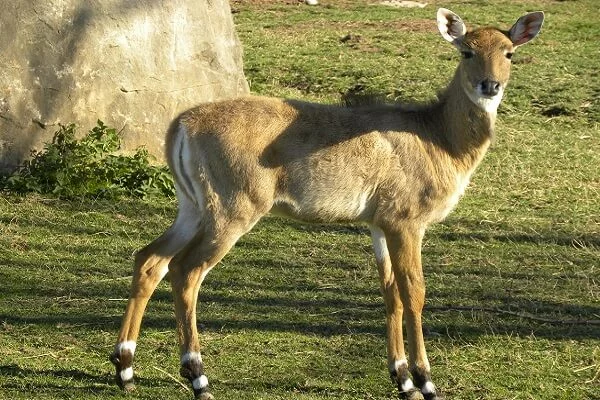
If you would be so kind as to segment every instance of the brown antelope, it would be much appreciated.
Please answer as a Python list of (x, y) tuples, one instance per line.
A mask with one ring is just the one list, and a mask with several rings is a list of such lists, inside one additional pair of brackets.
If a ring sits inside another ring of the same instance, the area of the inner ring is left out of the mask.
[[(212, 399), (200, 352), (196, 320), (196, 304), (201, 283), (207, 274), (260, 218), (271, 211), (309, 222), (364, 222), (370, 227), (386, 310), (388, 367), (402, 398), (415, 398), (420, 392), (426, 400), (440, 399), (441, 395), (432, 382), (422, 331), (422, 313), (425, 291), (421, 260), (421, 244), (425, 230), (431, 223), (442, 220), (456, 204), (487, 149), (493, 136), (496, 113), (508, 81), (513, 51), (537, 35), (543, 22), (543, 12), (525, 14), (507, 31), (489, 27), (468, 30), (458, 15), (442, 7), (437, 14), (438, 26), (442, 36), (460, 51), (462, 58), (453, 79), (435, 102), (425, 105), (377, 104), (358, 106), (324, 105), (276, 98), (250, 97), (201, 105), (182, 114), (173, 121), (168, 132), (166, 156), (175, 179), (178, 201), (178, 214), (172, 226), (161, 236), (137, 253), (131, 291), (118, 340), (111, 359), (115, 366), (117, 383), (126, 390), (133, 388), (133, 358), (143, 313), (150, 297), (159, 282), (168, 272), (173, 294), (181, 354), (181, 375), (190, 381), (197, 399)], [(410, 359), (406, 357), (403, 341), (403, 317), (405, 323)]]

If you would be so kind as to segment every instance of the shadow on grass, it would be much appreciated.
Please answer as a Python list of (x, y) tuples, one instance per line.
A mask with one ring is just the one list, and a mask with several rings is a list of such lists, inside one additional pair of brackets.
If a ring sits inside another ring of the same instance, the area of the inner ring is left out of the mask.
[[(451, 217), (443, 224), (449, 227), (455, 225), (459, 225), (469, 230), (469, 233), (459, 232), (447, 232), (429, 233), (425, 236), (434, 235), (442, 240), (450, 242), (465, 240), (476, 240), (484, 242), (494, 241), (514, 243), (550, 244), (579, 247), (585, 245), (600, 246), (600, 235), (555, 231), (536, 234), (511, 232), (515, 227), (500, 224), (486, 225), (488, 231), (482, 231), (480, 222)], [(106, 200), (92, 201), (88, 200), (76, 201), (66, 201), (55, 199), (46, 200), (46, 204), (60, 213), (75, 213), (116, 214), (135, 220), (140, 218), (139, 210), (143, 209), (146, 216), (159, 215), (164, 216), (167, 221), (164, 227), (165, 231), (176, 214), (176, 202), (165, 198), (163, 203), (159, 203), (160, 199), (153, 202), (131, 199), (119, 200), (117, 208), (114, 202)], [(315, 233), (328, 233), (346, 235), (369, 235), (369, 230), (366, 226), (358, 224), (333, 224), (305, 223), (290, 219), (274, 216), (267, 216), (266, 219), (280, 227), (284, 226), (300, 232)], [(96, 230), (82, 225), (61, 225), (42, 219), (28, 221), (20, 219), (19, 223), (26, 226), (47, 227), (59, 233), (66, 233), (97, 234)], [(1, 223), (12, 223), (12, 217), (0, 218)], [(160, 235), (163, 231), (157, 230), (156, 236)], [(262, 227), (265, 231), (269, 231), (268, 227)]]
[[(238, 268), (243, 264), (255, 269), (246, 276), (233, 280), (224, 275), (210, 274), (200, 295), (200, 303), (212, 304), (211, 308), (201, 307), (198, 319), (207, 330), (237, 330), (294, 331), (310, 334), (328, 336), (353, 332), (383, 336), (385, 332), (383, 302), (378, 296), (378, 302), (370, 301), (378, 291), (376, 282), (370, 290), (364, 282), (350, 283), (341, 289), (327, 289), (310, 282), (297, 280), (292, 273), (274, 278), (264, 286), (252, 281), (252, 277), (261, 276), (261, 270), (272, 267), (273, 259), (246, 259), (234, 261)], [(527, 334), (556, 339), (569, 338), (597, 338), (597, 326), (588, 326), (584, 323), (565, 324), (559, 319), (574, 320), (587, 316), (600, 315), (600, 306), (569, 304), (537, 299), (535, 294), (502, 299), (500, 291), (498, 297), (491, 300), (515, 305), (512, 315), (486, 311), (485, 299), (474, 299), (472, 310), (491, 319), (496, 333)], [(71, 282), (18, 282), (12, 283), (4, 281), (2, 292), (4, 299), (28, 297), (52, 299), (67, 295), (73, 298), (88, 299), (90, 304), (78, 304), (63, 314), (53, 308), (51, 316), (45, 309), (23, 316), (13, 313), (0, 314), (0, 320), (12, 324), (64, 324), (117, 327), (120, 323), (121, 311), (113, 317), (104, 317), (94, 313), (94, 306), (112, 298), (127, 296), (121, 284), (110, 282), (86, 282), (82, 284)], [(590, 234), (577, 235), (566, 232), (545, 232), (541, 234), (512, 233), (510, 227), (494, 226), (485, 231), (473, 221), (456, 220), (452, 221), (468, 229), (468, 233), (441, 231), (432, 234), (445, 242), (470, 241), (545, 244), (577, 247), (600, 246), (600, 238)], [(147, 215), (168, 213), (169, 206), (147, 204), (140, 201), (130, 201), (117, 210), (111, 202), (88, 202), (78, 203), (58, 201), (50, 205), (60, 211), (107, 213), (118, 213), (137, 220), (142, 203)], [(309, 224), (269, 217), (276, 230), (280, 223), (302, 232), (324, 232), (345, 235), (368, 235), (368, 230), (364, 226)], [(453, 310), (453, 297), (447, 297), (447, 310), (431, 309), (440, 318), (428, 327), (429, 331), (446, 332), (451, 326), (453, 331), (461, 332), (461, 326), (454, 324), (454, 315), (468, 313), (469, 307), (462, 304)], [(174, 329), (174, 319), (148, 314), (144, 326), (160, 329)], [(77, 226), (65, 226), (48, 222), (48, 227), (59, 233), (95, 234)], [(472, 323), (464, 327), (466, 336), (489, 335), (488, 325), (482, 323), (479, 327)], [(276, 264), (287, 271), (293, 271), (303, 260), (276, 259)], [(170, 291), (160, 290), (154, 295), (155, 300), (171, 302)], [(335, 269), (357, 268), (354, 262), (347, 264), (336, 259)], [(518, 313), (542, 316), (545, 320), (519, 317)], [(81, 252), (92, 252), (100, 250), (94, 246), (84, 248)], [(124, 304), (118, 304), (108, 310), (124, 310)], [(29, 260), (22, 265), (24, 270), (34, 267)], [(75, 256), (70, 262), (75, 270), (78, 260)], [(19, 268), (18, 261), (10, 261), (11, 268)], [(8, 276), (0, 272), (6, 279), (14, 279), (19, 275)], [(66, 260), (56, 260), (56, 269)], [(270, 230), (267, 225), (259, 229)], [(550, 320), (556, 316), (556, 324)]]
[[(6, 390), (14, 390), (20, 393), (28, 392), (48, 394), (55, 391), (60, 393), (56, 398), (76, 398), (81, 395), (82, 390), (87, 394), (92, 394), (110, 397), (115, 396), (120, 397), (126, 395), (116, 386), (114, 375), (106, 373), (98, 374), (90, 374), (83, 370), (73, 369), (48, 368), (44, 369), (26, 369), (14, 364), (0, 365), (0, 377), (4, 379), (0, 388)], [(158, 383), (162, 386), (173, 387), (173, 380), (158, 378), (147, 379), (136, 377), (136, 384), (150, 387)], [(73, 391), (72, 397), (68, 396), (70, 390)]]
[(480, 232), (474, 231), (467, 233), (447, 232), (437, 234), (437, 237), (447, 242), (464, 241), (471, 241), (490, 242), (495, 241), (503, 243), (526, 243), (538, 245), (553, 245), (566, 246), (575, 248), (600, 247), (600, 236), (589, 234), (579, 234), (563, 232), (558, 232), (542, 234), (512, 233)]
[(502, 243), (523, 243), (539, 245), (554, 245), (572, 247), (577, 249), (588, 247), (600, 247), (600, 234), (590, 233), (585, 233), (563, 230), (559, 227), (549, 230), (540, 230), (528, 232), (515, 232), (515, 229), (523, 229), (527, 230), (529, 226), (517, 226), (506, 223), (487, 223), (483, 224), (477, 221), (460, 217), (456, 218), (451, 217), (441, 224), (448, 228), (457, 227), (461, 227), (461, 232), (449, 232), (449, 228), (437, 233), (436, 231), (435, 236), (441, 240), (448, 242), (465, 241), (470, 241), (491, 242), (496, 241)]
[[(14, 383), (5, 382), (0, 386), (5, 389), (17, 389), (20, 391), (28, 391), (26, 390), (38, 391), (42, 388), (38, 387), (40, 380), (44, 380), (43, 389), (44, 392), (55, 389), (56, 390), (64, 391), (69, 389), (69, 384), (64, 384), (52, 383), (52, 380), (69, 381), (74, 381), (78, 382), (73, 389), (79, 393), (82, 388), (94, 393), (113, 392), (108, 387), (104, 388), (103, 385), (113, 384), (114, 377), (106, 374), (98, 375), (91, 374), (78, 369), (61, 369), (37, 370), (26, 369), (14, 364), (0, 365), (0, 375), (5, 379), (13, 379)], [(22, 382), (29, 379), (35, 382), (35, 386), (28, 387), (27, 382)]]
[[(326, 301), (308, 302), (287, 297), (257, 296), (251, 299), (241, 296), (226, 296), (210, 294), (200, 295), (198, 322), (201, 329), (216, 332), (231, 332), (247, 330), (273, 332), (294, 332), (325, 337), (349, 334), (363, 334), (385, 337), (385, 325), (383, 304), (347, 303), (334, 306)], [(452, 336), (457, 334), (465, 338), (474, 338), (491, 334), (528, 335), (556, 340), (567, 339), (598, 339), (598, 321), (587, 323), (585, 318), (600, 314), (600, 307), (571, 305), (567, 307), (558, 302), (537, 301), (535, 309), (515, 307), (509, 310), (485, 306), (485, 304), (471, 305), (451, 305), (426, 307), (424, 313), (425, 331)], [(40, 313), (36, 315), (0, 314), (0, 322), (12, 326), (41, 325), (54, 327), (59, 324), (72, 325), (77, 329), (92, 330), (103, 327), (117, 331), (121, 321), (121, 314), (110, 316), (101, 316), (93, 312), (93, 305), (85, 312), (49, 315)], [(169, 303), (167, 311), (146, 313), (142, 329), (175, 330), (175, 323)], [(210, 303), (210, 307), (203, 306)]]
[[(35, 215), (27, 217), (22, 216), (16, 221), (11, 213), (0, 215), (0, 224), (15, 224), (23, 228), (35, 230), (46, 229), (56, 235), (98, 235), (99, 226), (88, 226), (86, 222), (96, 216), (101, 215), (107, 219), (115, 219), (127, 227), (127, 223), (122, 221), (136, 221), (146, 215), (149, 219), (157, 215), (165, 217), (166, 221), (163, 229), (167, 229), (171, 218), (175, 217), (176, 205), (171, 199), (166, 199), (164, 204), (132, 199), (125, 199), (117, 201), (102, 200), (92, 201), (94, 200), (67, 201), (54, 198), (50, 198), (37, 201), (46, 208), (45, 212), (50, 212), (55, 215), (51, 218), (41, 218)], [(126, 238), (128, 233), (114, 229), (112, 222), (108, 229), (113, 236)], [(23, 198), (12, 198), (27, 202), (27, 197)], [(156, 232), (157, 237), (161, 232), (160, 228)], [(144, 210), (142, 215), (140, 210)]]

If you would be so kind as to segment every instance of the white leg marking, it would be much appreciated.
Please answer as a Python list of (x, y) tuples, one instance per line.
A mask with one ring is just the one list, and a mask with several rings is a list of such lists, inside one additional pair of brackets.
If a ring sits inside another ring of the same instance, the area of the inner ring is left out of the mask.
[(198, 352), (188, 352), (181, 357), (181, 365), (185, 364), (191, 361), (197, 361), (198, 363), (202, 363), (202, 358), (200, 353)]
[(203, 389), (207, 387), (209, 383), (208, 382), (208, 378), (205, 376), (207, 375), (201, 375), (201, 376), (193, 380), (192, 385), (194, 389), (199, 390)]
[(411, 379), (409, 377), (406, 381), (401, 384), (401, 387), (403, 392), (407, 392), (411, 391), (415, 389), (415, 387)]
[(375, 226), (370, 226), (373, 246), (375, 254), (376, 260), (380, 263), (384, 262), (389, 256), (386, 239), (383, 231)]
[[(390, 372), (395, 372), (404, 367), (404, 368), (408, 368), (408, 363), (406, 359), (401, 359), (399, 360), (395, 360), (392, 365), (392, 363), (390, 363), (389, 370), (390, 368)], [(413, 381), (409, 378), (407, 378), (407, 380), (401, 383), (401, 388), (403, 392), (408, 392), (415, 389), (415, 387)]]
[(132, 378), (133, 380), (133, 369), (132, 367), (128, 367), (120, 372), (120, 377), (123, 382), (126, 382), (131, 380)]
[(427, 381), (421, 390), (422, 394), (435, 394), (436, 390), (434, 385), (431, 381)]
[(135, 353), (136, 347), (136, 342), (134, 341), (125, 341), (117, 344), (116, 349), (116, 354), (120, 354), (125, 351), (129, 351), (132, 355)]

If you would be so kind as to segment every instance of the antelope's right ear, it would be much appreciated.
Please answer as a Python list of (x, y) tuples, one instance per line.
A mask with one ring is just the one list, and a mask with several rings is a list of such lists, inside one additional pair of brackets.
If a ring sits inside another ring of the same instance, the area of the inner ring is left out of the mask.
[(519, 46), (528, 42), (536, 36), (541, 29), (544, 19), (544, 13), (540, 11), (529, 13), (519, 18), (517, 22), (513, 25), (509, 31), (509, 36), (515, 47)]
[(438, 28), (443, 38), (456, 46), (460, 43), (467, 31), (465, 24), (459, 16), (450, 10), (443, 8), (439, 8), (437, 14), (437, 20)]

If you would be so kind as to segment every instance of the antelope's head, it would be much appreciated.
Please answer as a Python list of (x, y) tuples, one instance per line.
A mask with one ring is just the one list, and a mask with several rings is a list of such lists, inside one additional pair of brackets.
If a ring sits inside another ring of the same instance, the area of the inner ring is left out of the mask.
[(442, 36), (460, 51), (462, 59), (457, 71), (460, 84), (470, 100), (484, 110), (488, 112), (495, 112), (501, 100), (510, 75), (511, 59), (516, 48), (528, 42), (538, 34), (541, 28), (544, 18), (544, 12), (533, 12), (520, 17), (514, 25), (507, 31), (489, 27), (468, 30), (460, 17), (451, 11), (440, 7), (437, 14), (438, 27)]

